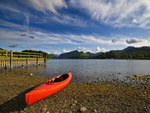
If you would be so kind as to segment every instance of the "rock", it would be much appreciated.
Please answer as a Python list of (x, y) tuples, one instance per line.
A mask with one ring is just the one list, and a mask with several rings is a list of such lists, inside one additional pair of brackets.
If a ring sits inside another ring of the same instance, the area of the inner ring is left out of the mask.
[(87, 85), (92, 84), (90, 82), (86, 82)]
[(81, 112), (85, 112), (86, 111), (86, 107), (81, 107), (80, 110)]
[(47, 108), (43, 108), (42, 111), (45, 112), (46, 112)]
[(72, 103), (70, 106), (71, 106), (71, 110), (76, 104)]
[(72, 103), (71, 106), (75, 106), (77, 104)]
[(96, 112), (98, 111), (94, 109), (93, 111)]
[(30, 76), (34, 75), (32, 74), (31, 72)]
[(76, 105), (78, 103), (75, 99), (74, 102)]

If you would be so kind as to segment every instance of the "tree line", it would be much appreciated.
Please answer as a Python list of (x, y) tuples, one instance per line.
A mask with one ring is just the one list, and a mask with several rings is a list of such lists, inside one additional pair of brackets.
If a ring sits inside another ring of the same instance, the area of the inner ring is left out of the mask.
[(46, 58), (47, 55), (47, 59), (51, 59), (51, 57), (48, 53), (41, 51), (29, 50), (24, 50), (21, 52), (25, 52), (38, 53), (42, 53), (44, 58)]
[(117, 53), (110, 51), (109, 52), (103, 53), (97, 56), (74, 56), (69, 58), (72, 59), (150, 59), (150, 54), (144, 53), (143, 55), (142, 53), (140, 54), (141, 53), (135, 54), (121, 53)]

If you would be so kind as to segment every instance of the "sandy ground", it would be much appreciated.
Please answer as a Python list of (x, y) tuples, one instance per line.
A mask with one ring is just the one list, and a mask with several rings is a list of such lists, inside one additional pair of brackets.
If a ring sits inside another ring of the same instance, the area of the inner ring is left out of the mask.
[(100, 81), (97, 83), (93, 82), (93, 83), (88, 82), (86, 83), (74, 83), (70, 82), (65, 88), (54, 94), (36, 103), (29, 106), (25, 104), (25, 94), (33, 89), (47, 80), (46, 78), (34, 77), (33, 76), (17, 75), (15, 73), (7, 72), (5, 73), (0, 74), (0, 113), (12, 112), (15, 113), (34, 113), (32, 112), (41, 113), (79, 113), (77, 112), (92, 113), (96, 112), (99, 113), (150, 113), (150, 83), (149, 79), (144, 82), (139, 82), (135, 81), (129, 82), (124, 81), (120, 82), (119, 80), (107, 81)]

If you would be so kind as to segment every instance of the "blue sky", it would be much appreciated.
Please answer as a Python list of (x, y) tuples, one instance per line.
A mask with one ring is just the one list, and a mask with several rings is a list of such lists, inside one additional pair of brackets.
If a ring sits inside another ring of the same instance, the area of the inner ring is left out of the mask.
[(26, 49), (41, 50), (53, 54), (53, 53), (58, 54), (71, 51), (76, 50), (87, 52), (89, 51), (93, 53), (110, 51), (111, 50), (118, 50), (123, 49), (129, 46), (139, 47), (144, 46), (150, 46), (150, 0), (132, 0), (1, 0), (0, 3), (0, 48), (8, 50), (21, 51)]

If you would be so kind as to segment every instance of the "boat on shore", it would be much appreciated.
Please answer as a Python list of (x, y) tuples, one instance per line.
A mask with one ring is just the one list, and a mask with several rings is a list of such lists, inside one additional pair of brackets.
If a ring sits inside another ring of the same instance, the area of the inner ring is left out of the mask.
[(30, 105), (47, 97), (57, 92), (65, 87), (71, 80), (72, 76), (71, 72), (67, 72), (69, 73), (59, 75), (46, 81), (46, 82), (40, 85), (31, 91), (29, 93), (25, 94), (25, 98), (26, 104)]

